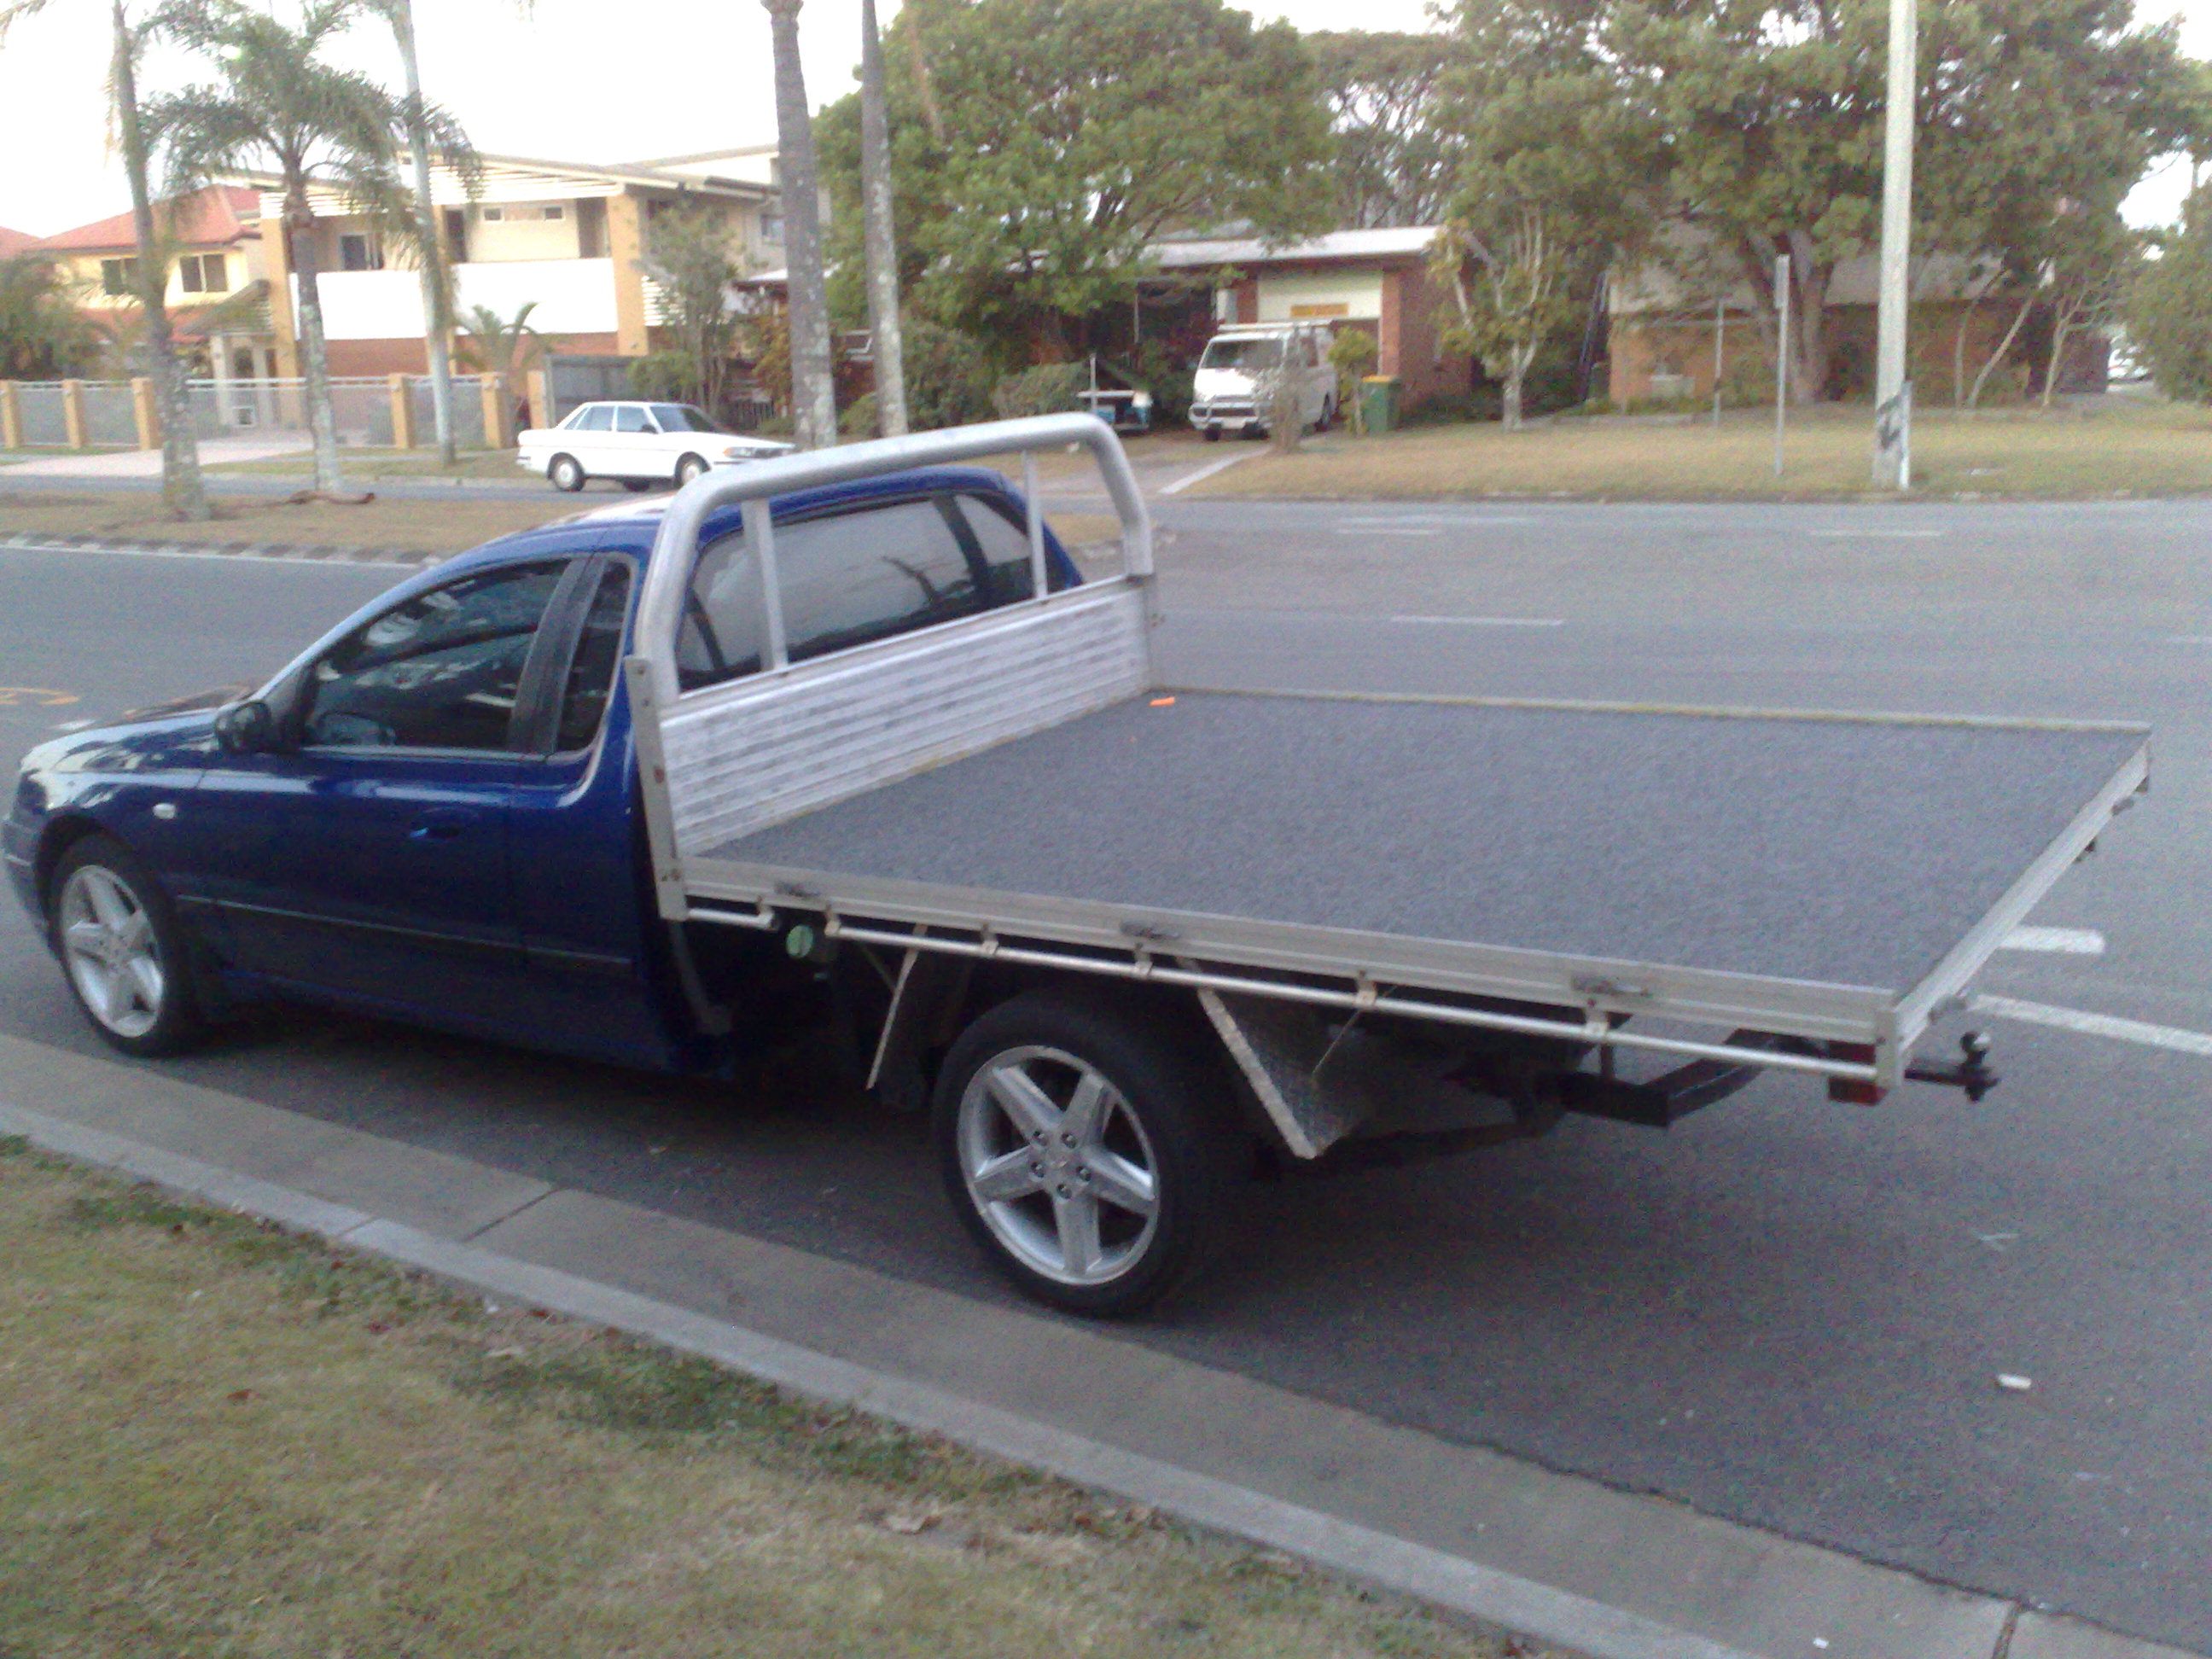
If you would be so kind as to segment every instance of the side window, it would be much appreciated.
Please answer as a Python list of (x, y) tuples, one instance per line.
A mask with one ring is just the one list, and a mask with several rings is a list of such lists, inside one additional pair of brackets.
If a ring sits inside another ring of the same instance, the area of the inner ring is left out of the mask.
[(519, 686), (532, 639), (564, 569), (562, 561), (484, 572), (422, 593), (371, 621), (314, 664), (307, 675), (301, 710), (303, 742), (311, 746), (370, 746), (497, 751), (507, 750)]
[(586, 748), (596, 737), (610, 699), (620, 653), (630, 585), (630, 571), (627, 563), (616, 559), (608, 564), (586, 612), (562, 690), (555, 747), (562, 752)]
[(604, 432), (611, 430), (613, 411), (609, 406), (601, 405), (586, 409), (576, 422), (574, 429), (590, 432)]
[(641, 434), (650, 432), (653, 429), (642, 408), (635, 405), (618, 405), (615, 410), (614, 430), (619, 433)]
[[(788, 659), (798, 662), (969, 616), (1030, 594), (1027, 530), (975, 495), (910, 499), (775, 526), (775, 549)], [(760, 569), (738, 532), (708, 546), (695, 572), (678, 641), (679, 684), (691, 690), (760, 672), (764, 648)]]

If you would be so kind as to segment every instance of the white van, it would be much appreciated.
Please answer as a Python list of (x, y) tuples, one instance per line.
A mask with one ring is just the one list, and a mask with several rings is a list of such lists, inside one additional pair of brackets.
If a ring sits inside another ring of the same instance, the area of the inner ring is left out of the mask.
[(1266, 433), (1270, 423), (1273, 376), (1279, 367), (1291, 377), (1297, 387), (1302, 424), (1323, 428), (1336, 416), (1337, 374), (1328, 356), (1329, 331), (1324, 325), (1298, 323), (1238, 325), (1221, 330), (1206, 345), (1195, 371), (1190, 422), (1210, 441), (1218, 441), (1227, 429), (1254, 436)]

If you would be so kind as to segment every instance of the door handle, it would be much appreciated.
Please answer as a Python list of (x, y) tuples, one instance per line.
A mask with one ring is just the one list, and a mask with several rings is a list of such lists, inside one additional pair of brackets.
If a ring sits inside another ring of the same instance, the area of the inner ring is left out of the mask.
[(425, 842), (447, 842), (457, 838), (478, 820), (481, 815), (471, 810), (458, 808), (434, 808), (419, 814), (411, 823), (407, 833), (410, 840)]

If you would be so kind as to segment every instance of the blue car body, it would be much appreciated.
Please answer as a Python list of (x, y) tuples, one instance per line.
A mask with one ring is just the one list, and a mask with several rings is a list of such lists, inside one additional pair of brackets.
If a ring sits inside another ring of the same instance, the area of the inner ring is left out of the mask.
[[(649, 890), (628, 700), (617, 674), (594, 740), (576, 753), (483, 754), (286, 746), (237, 753), (217, 739), (216, 713), (240, 693), (192, 700), (45, 744), (26, 757), (0, 843), (17, 895), (46, 933), (51, 872), (76, 838), (101, 831), (125, 845), (162, 884), (193, 937), (193, 986), (208, 1012), (269, 999), (311, 1002), (648, 1068), (714, 1071), (776, 1018), (773, 987), (788, 969), (773, 940), (704, 942), (724, 1007), (705, 1006), (691, 945), (659, 920)], [(401, 602), (475, 572), (563, 558), (628, 562), (632, 610), (623, 623), (623, 652), (632, 649), (635, 592), (661, 516), (657, 503), (599, 513), (494, 541), (425, 572), (347, 617), (259, 690), (268, 699), (338, 643)], [(1024, 510), (1002, 477), (980, 469), (941, 467), (899, 473), (776, 498), (777, 522), (809, 520), (895, 497), (955, 490), (990, 498), (1013, 516)], [(1055, 586), (1080, 580), (1065, 550), (1047, 533)], [(735, 507), (709, 519), (701, 544), (739, 527)], [(754, 1006), (728, 990), (751, 977), (763, 988)], [(747, 950), (773, 959), (731, 961)]]

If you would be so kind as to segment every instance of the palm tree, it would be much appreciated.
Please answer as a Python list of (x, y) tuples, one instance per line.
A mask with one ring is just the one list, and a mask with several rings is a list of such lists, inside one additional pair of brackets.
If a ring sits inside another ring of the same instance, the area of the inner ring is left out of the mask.
[(511, 387), (520, 387), (523, 377), (543, 352), (543, 339), (526, 320), (538, 303), (532, 301), (520, 307), (512, 318), (503, 318), (490, 307), (477, 304), (458, 314), (458, 326), (465, 337), (459, 344), (459, 354), (465, 363), (477, 372), (506, 376)]
[(0, 260), (0, 379), (58, 380), (78, 374), (100, 348), (97, 331), (75, 302), (74, 286), (53, 257), (33, 250)]
[[(137, 253), (131, 276), (143, 315), (145, 344), (161, 403), (163, 443), (163, 495), (167, 512), (179, 520), (205, 520), (212, 517), (191, 424), (185, 372), (179, 359), (165, 301), (169, 261), (162, 255), (149, 179), (149, 137), (137, 88), (137, 72), (149, 40), (167, 31), (182, 4), (159, 4), (151, 13), (132, 14), (124, 0), (110, 0), (112, 40), (107, 97), (131, 195)], [(16, 22), (45, 10), (49, 0), (0, 0), (0, 41)]]
[(400, 177), (397, 154), (411, 115), (426, 136), (423, 149), (471, 181), (479, 172), (477, 157), (452, 117), (436, 106), (402, 101), (364, 76), (325, 63), (319, 54), (358, 14), (359, 0), (308, 0), (296, 27), (230, 0), (207, 0), (171, 25), (176, 40), (220, 64), (222, 80), (159, 100), (147, 110), (147, 121), (166, 150), (173, 190), (187, 190), (272, 161), (282, 183), (282, 228), (298, 283), (299, 322), (318, 490), (342, 490), (321, 301), (313, 195), (325, 191), (367, 222), (371, 233), (406, 248), (417, 243), (414, 204)]
[(891, 168), (884, 69), (874, 0), (861, 0), (861, 173), (865, 251), (876, 395), (882, 436), (903, 436), (908, 430), (893, 216)]
[(762, 0), (771, 22), (787, 264), (794, 436), (802, 447), (828, 447), (837, 440), (829, 316), (819, 217), (818, 176), (811, 124), (799, 58), (797, 18), (803, 0)]
[(429, 154), (431, 137), (423, 118), (426, 108), (421, 88), (411, 0), (368, 0), (392, 27), (403, 66), (406, 101), (405, 125), (413, 176), (416, 239), (419, 252), (426, 331), (426, 346), (436, 440), (442, 465), (450, 467), (457, 463), (449, 341), (454, 323), (451, 276), (432, 192)]

